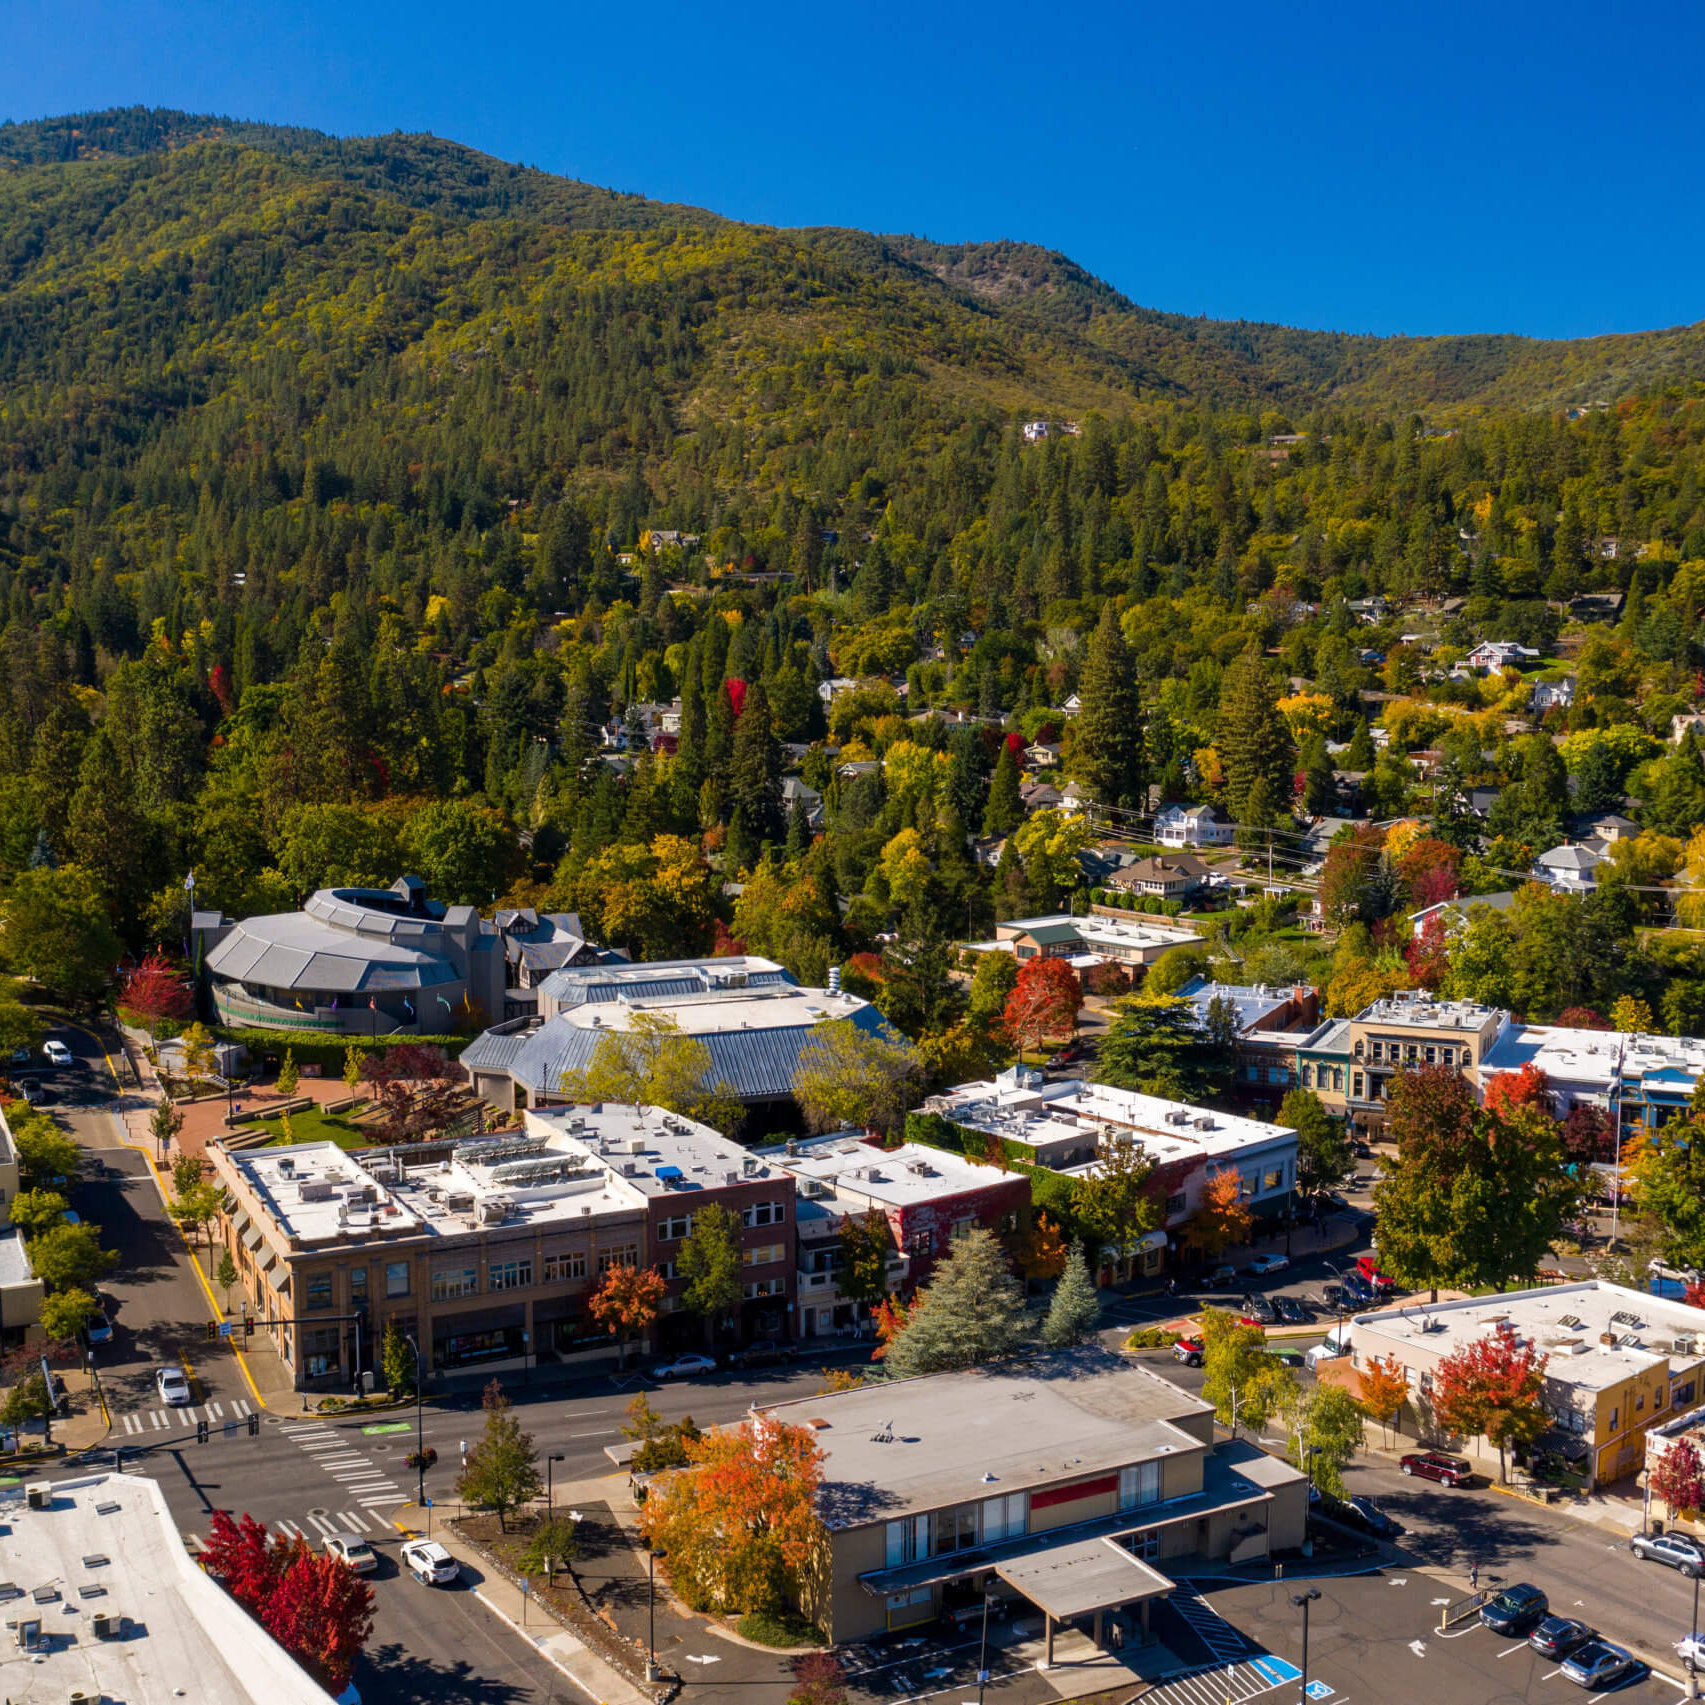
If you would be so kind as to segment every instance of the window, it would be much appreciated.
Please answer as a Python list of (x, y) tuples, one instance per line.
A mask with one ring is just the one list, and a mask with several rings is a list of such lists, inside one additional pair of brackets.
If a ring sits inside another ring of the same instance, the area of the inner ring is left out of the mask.
[(308, 1330), (303, 1333), (302, 1342), (305, 1374), (310, 1377), (318, 1377), (337, 1373), (341, 1365), (338, 1328), (332, 1327)]
[(746, 1229), (786, 1223), (786, 1201), (770, 1201), (749, 1205), (742, 1211), (742, 1223)]
[(961, 1241), (967, 1238), (976, 1227), (976, 1221), (974, 1216), (966, 1216), (954, 1220), (951, 1225), (950, 1233), (952, 1240)]
[(1186, 1193), (1181, 1191), (1167, 1197), (1164, 1206), (1164, 1215), (1169, 1218), (1185, 1211), (1187, 1200)]
[(308, 1277), (306, 1288), (306, 1307), (311, 1310), (328, 1309), (332, 1306), (332, 1275), (328, 1272), (314, 1274)]
[(1360, 1099), (1364, 1093), (1364, 1082), (1362, 1073), (1358, 1072), (1353, 1074), (1353, 1085), (1352, 1094)]
[(547, 1253), (543, 1260), (543, 1276), (546, 1283), (585, 1279), (587, 1271), (587, 1259), (584, 1251)]
[(614, 1267), (632, 1267), (638, 1265), (638, 1253), (635, 1245), (625, 1245), (601, 1251), (598, 1255), (598, 1271), (600, 1275), (606, 1274)]
[(1284, 1188), (1285, 1176), (1283, 1167), (1266, 1170), (1262, 1175), (1262, 1190), (1266, 1191)]
[(1695, 1382), (1690, 1380), (1673, 1388), (1671, 1394), (1671, 1401), (1675, 1406), (1690, 1405), (1694, 1401)]
[(781, 1296), (785, 1294), (785, 1282), (781, 1277), (747, 1282), (744, 1287), (744, 1295), (747, 1300), (751, 1300), (766, 1297)]
[(1161, 1497), (1161, 1462), (1156, 1460), (1122, 1468), (1120, 1472), (1119, 1491), (1119, 1508), (1123, 1510), (1159, 1502)]
[(351, 1299), (354, 1304), (365, 1305), (368, 1298), (368, 1272), (365, 1266), (350, 1269), (349, 1278)]
[(1300, 1086), (1304, 1088), (1312, 1087), (1312, 1067), (1305, 1063), (1300, 1066), (1299, 1071)]
[(978, 1506), (973, 1504), (934, 1512), (932, 1518), (932, 1556), (975, 1547), (978, 1543)]
[(1122, 1541), (1123, 1546), (1139, 1559), (1151, 1563), (1159, 1559), (1161, 1548), (1161, 1537), (1158, 1529), (1149, 1529), (1130, 1535)]
[(1354, 1046), (1354, 1055), (1357, 1060), (1362, 1060), (1364, 1052), (1364, 1045), (1362, 1040), (1357, 1040)]
[(1417, 1044), (1410, 1043), (1405, 1046), (1404, 1053), (1404, 1058), (1406, 1063), (1413, 1064), (1417, 1061)]
[(779, 1263), (785, 1259), (785, 1245), (780, 1243), (749, 1246), (743, 1248), (741, 1254), (742, 1264), (748, 1266)]
[(1334, 1067), (1332, 1073), (1332, 1089), (1341, 1092), (1344, 1086), (1344, 1069)]
[(913, 1256), (928, 1256), (933, 1250), (933, 1234), (927, 1229), (918, 1229), (910, 1234), (907, 1247), (909, 1254)]
[(1024, 1534), (1027, 1528), (1026, 1507), (1026, 1496), (1023, 1492), (985, 1500), (982, 1505), (982, 1542), (988, 1544)]
[(1015, 957), (1019, 960), (1026, 960), (1034, 956), (1034, 948), (1020, 943), (1015, 949)]
[(690, 1235), (693, 1222), (692, 1216), (686, 1215), (658, 1221), (657, 1234), (660, 1241), (669, 1241), (685, 1239)]
[(1384, 1060), (1384, 1044), (1380, 1041), (1376, 1040), (1371, 1043), (1371, 1059), (1376, 1062)]
[(1443, 1065), (1448, 1067), (1454, 1064), (1454, 1050), (1450, 1047), (1445, 1047), (1440, 1050), (1440, 1060)]
[(385, 1269), (385, 1294), (387, 1298), (406, 1296), (410, 1293), (410, 1276), (411, 1264), (407, 1261), (386, 1262)]
[(490, 1263), (488, 1267), (488, 1289), (494, 1292), (529, 1287), (533, 1282), (533, 1262), (529, 1257)]
[(1430, 1065), (1435, 1063), (1436, 1057), (1436, 1048), (1429, 1046), (1423, 1049), (1423, 1057), (1424, 1063)]
[(913, 1562), (925, 1560), (929, 1557), (929, 1516), (920, 1515), (886, 1523), (886, 1566), (894, 1567)]
[(1609, 1430), (1614, 1434), (1619, 1428), (1620, 1410), (1614, 1406), (1610, 1413), (1609, 1422)]
[(432, 1301), (445, 1300), (478, 1294), (477, 1268), (465, 1268), (434, 1270), (432, 1276), (431, 1291)]
[(1016, 1233), (1019, 1228), (1019, 1215), (1017, 1210), (1010, 1210), (1001, 1216), (998, 1228), (1001, 1235), (1008, 1235)]

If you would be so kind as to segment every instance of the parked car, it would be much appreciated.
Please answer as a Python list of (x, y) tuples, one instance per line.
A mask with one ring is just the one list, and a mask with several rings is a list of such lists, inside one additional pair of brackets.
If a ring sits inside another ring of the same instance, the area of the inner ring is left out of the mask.
[(1528, 1637), (1528, 1645), (1543, 1656), (1559, 1660), (1567, 1657), (1588, 1641), (1598, 1637), (1595, 1630), (1577, 1620), (1547, 1615)]
[(1543, 1591), (1529, 1583), (1517, 1583), (1495, 1595), (1480, 1608), (1480, 1621), (1491, 1631), (1501, 1635), (1524, 1636), (1532, 1631), (1549, 1613), (1548, 1599)]
[(32, 1107), (40, 1106), (48, 1100), (48, 1094), (44, 1086), (34, 1079), (23, 1079), (18, 1084), (19, 1092), (27, 1104)]
[(1677, 1569), (1683, 1576), (1691, 1579), (1705, 1573), (1705, 1550), (1689, 1536), (1673, 1533), (1658, 1534), (1637, 1534), (1631, 1537), (1629, 1547), (1636, 1557), (1661, 1563)]
[(1378, 1538), (1393, 1538), (1402, 1532), (1401, 1525), (1388, 1515), (1371, 1499), (1365, 1496), (1357, 1495), (1347, 1500), (1341, 1508), (1340, 1517), (1351, 1525), (1358, 1526)]
[(1276, 1323), (1278, 1316), (1273, 1305), (1263, 1294), (1251, 1292), (1244, 1295), (1241, 1306), (1244, 1315), (1263, 1326)]
[(167, 1365), (157, 1369), (156, 1384), (160, 1399), (169, 1406), (177, 1407), (188, 1406), (193, 1403), (193, 1394), (188, 1380), (182, 1368), (174, 1365)]
[(57, 1068), (66, 1068), (73, 1065), (74, 1057), (65, 1043), (56, 1039), (51, 1039), (43, 1044), (43, 1055), (51, 1065)]
[(91, 1319), (86, 1330), (86, 1336), (90, 1346), (100, 1346), (111, 1342), (113, 1337), (113, 1329), (111, 1321), (111, 1304), (104, 1296), (97, 1294), (96, 1299), (98, 1311)]
[(1209, 1290), (1229, 1288), (1235, 1284), (1238, 1276), (1234, 1266), (1228, 1264), (1218, 1266), (1206, 1274), (1202, 1282), (1203, 1288)]
[(1376, 1292), (1394, 1293), (1398, 1288), (1397, 1282), (1381, 1271), (1374, 1257), (1365, 1254), (1357, 1258), (1352, 1271), (1366, 1285)]
[(1307, 1324), (1311, 1318), (1311, 1312), (1302, 1299), (1286, 1295), (1280, 1295), (1271, 1299), (1280, 1321), (1286, 1324)]
[(1262, 1253), (1254, 1257), (1244, 1269), (1246, 1275), (1259, 1278), (1286, 1269), (1289, 1264), (1287, 1257), (1279, 1253)]
[(796, 1353), (792, 1345), (765, 1339), (756, 1341), (730, 1356), (730, 1365), (742, 1368), (752, 1368), (776, 1365), (792, 1361)]
[(681, 1355), (656, 1365), (651, 1369), (652, 1377), (660, 1381), (689, 1377), (698, 1374), (716, 1372), (716, 1363), (712, 1357), (697, 1353)]
[(1405, 1475), (1431, 1480), (1448, 1486), (1457, 1487), (1468, 1484), (1472, 1478), (1472, 1467), (1466, 1459), (1437, 1451), (1426, 1451), (1406, 1454), (1400, 1459), (1400, 1470)]
[(1693, 1674), (1705, 1668), (1705, 1634), (1691, 1633), (1676, 1644), (1676, 1652), (1688, 1673)]
[(1562, 1664), (1561, 1673), (1579, 1686), (1596, 1692), (1608, 1688), (1632, 1674), (1638, 1663), (1629, 1650), (1600, 1639), (1594, 1639), (1580, 1646)]
[(1371, 1146), (1364, 1140), (1356, 1139), (1349, 1144), (1354, 1157), (1360, 1159), (1372, 1158), (1374, 1152)]
[(357, 1574), (373, 1573), (378, 1568), (378, 1557), (366, 1541), (357, 1537), (333, 1534), (324, 1540), (323, 1548), (326, 1553), (342, 1562)]
[(1173, 1358), (1187, 1366), (1198, 1367), (1203, 1364), (1204, 1352), (1204, 1345), (1201, 1340), (1192, 1338), (1180, 1338), (1173, 1344)]
[(1339, 1289), (1339, 1301), (1346, 1309), (1354, 1311), (1371, 1308), (1378, 1304), (1382, 1299), (1379, 1293), (1356, 1273), (1347, 1274)]
[(28, 1066), (31, 1060), (31, 1049), (26, 1046), (20, 1046), (11, 1051), (9, 1062), (12, 1066)]
[(404, 1565), (415, 1578), (425, 1584), (445, 1584), (459, 1577), (459, 1564), (440, 1543), (427, 1539), (416, 1539), (405, 1543), (401, 1549), (401, 1555)]

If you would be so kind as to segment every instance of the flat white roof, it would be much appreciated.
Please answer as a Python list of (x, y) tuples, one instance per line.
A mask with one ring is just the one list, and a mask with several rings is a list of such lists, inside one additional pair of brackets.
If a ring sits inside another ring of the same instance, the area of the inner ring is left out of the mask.
[(1472, 1001), (1440, 1001), (1428, 998), (1410, 998), (1401, 995), (1380, 999), (1355, 1015), (1355, 1022), (1370, 1025), (1389, 1024), (1457, 1031), (1481, 1031), (1489, 1021), (1504, 1017), (1500, 1010)]
[[(1593, 1391), (1613, 1385), (1668, 1361), (1673, 1370), (1690, 1367), (1705, 1359), (1705, 1350), (1673, 1348), (1677, 1335), (1696, 1334), (1705, 1347), (1705, 1310), (1601, 1281), (1583, 1282), (1364, 1314), (1354, 1321), (1358, 1352), (1366, 1348), (1364, 1333), (1375, 1333), (1400, 1344), (1413, 1344), (1441, 1357), (1492, 1333), (1500, 1320), (1548, 1357), (1547, 1378)], [(1612, 1345), (1599, 1342), (1605, 1334), (1615, 1335)]]
[(1589, 1085), (1609, 1095), (1619, 1081), (1625, 1038), (1620, 1033), (1544, 1025), (1511, 1025), (1482, 1057), (1481, 1069), (1486, 1075), (1519, 1070), (1531, 1063), (1553, 1081)]
[(583, 1152), (621, 1175), (623, 1183), (648, 1198), (769, 1180), (785, 1184), (787, 1195), (792, 1196), (792, 1178), (780, 1167), (709, 1127), (662, 1109), (621, 1104), (531, 1110), (525, 1116), (526, 1129), (546, 1132), (551, 1153)]
[(914, 1206), (985, 1188), (1017, 1174), (1002, 1174), (997, 1168), (976, 1164), (953, 1153), (922, 1144), (904, 1143), (890, 1150), (863, 1140), (863, 1132), (849, 1131), (757, 1151), (795, 1177), (893, 1207)]
[(856, 995), (783, 985), (718, 990), (631, 1002), (624, 998), (569, 1007), (560, 1010), (557, 1021), (582, 1031), (631, 1029), (637, 1012), (666, 1012), (685, 1034), (702, 1035), (808, 1026), (851, 1017), (869, 1004)]
[[(0, 1491), (1, 1562), (10, 1592), (3, 1607), (5, 1622), (39, 1619), (45, 1644), (35, 1651), (21, 1650), (11, 1627), (0, 1641), (0, 1696), (18, 1702), (64, 1701), (77, 1689), (94, 1699), (149, 1705), (327, 1705), (328, 1694), (186, 1552), (158, 1484), (140, 1476), (104, 1474), (55, 1483), (50, 1508), (30, 1510), (22, 1485)], [(102, 1613), (123, 1621), (112, 1638), (96, 1638), (92, 1617)]]
[(1130, 1133), (1157, 1163), (1186, 1158), (1229, 1158), (1250, 1147), (1295, 1142), (1293, 1129), (1110, 1086), (1066, 1080), (1030, 1086), (1008, 1081), (987, 1081), (957, 1086), (926, 1102), (926, 1110), (937, 1112), (955, 1123), (1036, 1147), (1078, 1134)]

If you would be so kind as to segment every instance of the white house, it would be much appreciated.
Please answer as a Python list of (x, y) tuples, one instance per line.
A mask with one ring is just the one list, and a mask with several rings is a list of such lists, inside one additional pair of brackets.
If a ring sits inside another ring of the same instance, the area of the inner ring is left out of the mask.
[(1163, 847), (1175, 848), (1231, 845), (1234, 839), (1234, 827), (1222, 818), (1213, 805), (1187, 806), (1172, 805), (1163, 808), (1156, 817), (1156, 839)]
[(819, 696), (825, 704), (832, 704), (836, 698), (857, 688), (858, 683), (855, 679), (843, 677), (834, 677), (820, 683), (817, 690)]
[(1034, 420), (1025, 423), (1022, 429), (1024, 440), (1028, 442), (1037, 442), (1047, 439), (1051, 432), (1051, 424), (1046, 420)]
[(1069, 716), (1077, 716), (1083, 708), (1083, 702), (1079, 694), (1074, 693), (1066, 699), (1061, 707), (1062, 714)]
[(1596, 889), (1594, 870), (1603, 860), (1603, 854), (1586, 845), (1563, 845), (1540, 856), (1534, 867), (1534, 878), (1564, 892), (1587, 893)]
[(1576, 692), (1576, 679), (1571, 676), (1555, 682), (1540, 682), (1535, 685), (1530, 702), (1530, 708), (1534, 714), (1541, 715), (1553, 708), (1566, 710), (1573, 706)]

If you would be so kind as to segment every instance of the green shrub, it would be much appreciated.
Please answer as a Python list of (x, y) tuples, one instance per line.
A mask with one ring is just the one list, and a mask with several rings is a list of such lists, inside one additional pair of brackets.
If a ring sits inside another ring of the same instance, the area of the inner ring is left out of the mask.
[(763, 1645), (775, 1647), (821, 1646), (827, 1643), (820, 1629), (801, 1615), (784, 1611), (750, 1611), (741, 1616), (735, 1628), (742, 1637)]
[[(325, 1076), (341, 1076), (349, 1038), (338, 1034), (218, 1027), (215, 1032), (220, 1040), (242, 1044), (257, 1064), (265, 1055), (274, 1054), (282, 1060), (287, 1052), (293, 1052), (297, 1066), (317, 1064)], [(453, 1060), (470, 1044), (472, 1037), (456, 1035), (397, 1035), (355, 1039), (363, 1052), (406, 1044), (440, 1047)]]
[(1129, 1350), (1164, 1347), (1174, 1344), (1179, 1340), (1180, 1333), (1169, 1329), (1157, 1327), (1134, 1329), (1124, 1341), (1124, 1347)]

